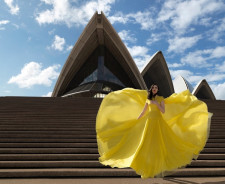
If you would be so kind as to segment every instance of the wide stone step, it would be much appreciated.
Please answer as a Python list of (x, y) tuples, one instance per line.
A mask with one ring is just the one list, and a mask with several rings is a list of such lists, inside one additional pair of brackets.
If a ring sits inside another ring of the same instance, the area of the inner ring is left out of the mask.
[[(58, 139), (71, 139), (80, 138), (84, 139), (91, 138), (96, 138), (96, 135), (93, 131), (93, 133), (83, 134), (70, 134), (72, 135), (64, 134), (57, 134), (59, 135), (53, 134), (21, 134), (0, 134), (0, 138), (31, 138), (29, 139), (36, 138), (45, 139), (49, 138)], [(225, 139), (225, 135), (220, 135), (216, 134), (214, 135), (210, 134), (209, 137), (209, 139)]]
[[(53, 124), (52, 127), (29, 127), (27, 128), (23, 127), (1, 128), (0, 133), (1, 134), (39, 134), (39, 133), (46, 134), (46, 133), (53, 134), (74, 134), (81, 133), (85, 134), (94, 133), (96, 132), (95, 125), (92, 125), (84, 127), (69, 126), (67, 127), (57, 127), (57, 124), (54, 128)], [(221, 129), (219, 130), (211, 130), (210, 132), (210, 136), (215, 136), (224, 135), (225, 129)]]
[(213, 138), (207, 140), (209, 141), (206, 142), (211, 143), (225, 143), (225, 139), (211, 139)]
[(193, 160), (190, 166), (188, 167), (225, 167), (225, 160)]
[(216, 128), (223, 127), (223, 129), (225, 125), (225, 121), (222, 122), (221, 120), (220, 122), (216, 122), (212, 124), (211, 123), (211, 128)]
[(225, 153), (225, 148), (204, 148), (202, 152), (203, 153)]
[(97, 144), (96, 142), (94, 143), (0, 143), (0, 148), (97, 148)]
[[(60, 160), (98, 160), (98, 159), (100, 155), (98, 153), (96, 154), (90, 153), (88, 154), (0, 154), (0, 161), (41, 161), (48, 161), (55, 160), (53, 161)], [(207, 154), (201, 153), (198, 158), (198, 160), (225, 160), (225, 153), (217, 154)]]
[(225, 168), (221, 167), (223, 168), (188, 168), (180, 169), (175, 173), (171, 175), (174, 176), (178, 176), (191, 177), (195, 177), (197, 176), (202, 177), (219, 176), (225, 176)]
[[(0, 177), (5, 178), (9, 178), (14, 177), (21, 178), (21, 177), (25, 178), (44, 177), (77, 177), (139, 177), (140, 179), (140, 175), (137, 175), (135, 171), (133, 169), (129, 168), (123, 168), (119, 169), (115, 168), (97, 168), (99, 169), (93, 168), (94, 169), (88, 168), (90, 169), (84, 168), (60, 168), (54, 169), (50, 168), (52, 169), (0, 169)], [(191, 176), (193, 177), (196, 176), (208, 177), (213, 176), (224, 176), (225, 174), (225, 168), (183, 168), (185, 169), (180, 169), (175, 172), (170, 176), (186, 176), (184, 177)]]
[[(51, 128), (54, 128), (56, 131), (58, 127), (58, 130), (62, 128), (77, 128), (77, 125), (67, 125), (69, 126), (63, 125), (45, 125), (43, 128), (43, 125), (35, 126), (30, 125), (25, 127), (23, 126), (25, 125), (18, 125), (11, 127), (10, 127), (6, 125), (2, 126), (0, 126), (0, 130), (16, 130), (14, 131), (19, 130), (19, 131), (28, 130), (48, 130), (50, 128), (51, 131)], [(83, 127), (94, 127), (91, 129), (94, 129), (95, 125), (96, 124), (91, 123), (93, 124), (83, 124)]]
[(219, 134), (221, 135), (216, 134), (214, 135), (210, 134), (209, 137), (211, 139), (225, 139), (225, 134)]
[(82, 153), (86, 154), (88, 153), (92, 153), (96, 154), (98, 153), (98, 149), (96, 148), (0, 148), (0, 154), (44, 154), (48, 153), (55, 154), (62, 154), (60, 153), (67, 154)]
[(18, 120), (18, 119), (14, 121), (15, 120), (0, 120), (1, 121), (0, 124), (2, 126), (10, 126), (27, 125), (38, 125), (36, 126), (45, 125), (55, 125), (53, 124), (60, 125), (78, 125), (91, 124), (95, 124), (96, 116), (95, 118), (85, 119), (72, 118), (70, 119), (51, 119), (47, 120), (45, 119), (38, 119), (33, 120), (27, 119)]
[(216, 154), (212, 153), (208, 154), (209, 153), (201, 153), (200, 155), (199, 153), (198, 159), (201, 160), (225, 160), (225, 153)]
[[(76, 124), (75, 122), (79, 123), (80, 122), (85, 122), (89, 123), (94, 121), (96, 118), (96, 114), (92, 116), (88, 117), (85, 117), (85, 113), (82, 117), (69, 117), (65, 118), (66, 116), (65, 114), (64, 117), (51, 116), (45, 117), (38, 116), (36, 117), (33, 116), (29, 117), (12, 117), (14, 118), (8, 117), (4, 118), (0, 118), (1, 124), (1, 125), (13, 124), (17, 124), (19, 125), (24, 123), (27, 124), (39, 124), (47, 123), (45, 124), (51, 123), (51, 124), (55, 122), (57, 124), (64, 122), (67, 123), (72, 123)], [(86, 118), (88, 119), (85, 119)]]
[[(90, 130), (95, 131), (95, 128), (96, 124), (92, 124), (94, 123), (90, 124), (83, 124), (79, 126), (77, 125), (55, 125), (55, 127), (52, 123), (52, 125), (41, 125), (35, 126), (35, 125), (27, 127), (26, 125), (16, 126), (16, 127), (9, 125), (11, 126), (7, 126), (1, 127), (0, 132), (3, 133), (5, 132), (10, 133), (21, 133), (31, 131), (58, 131), (62, 130), (69, 131), (85, 131)], [(219, 135), (224, 133), (225, 129), (220, 128), (216, 128), (216, 129), (211, 128), (210, 130), (210, 134), (219, 134)]]
[(96, 135), (92, 134), (79, 134), (67, 135), (63, 135), (47, 134), (39, 134), (41, 135), (37, 134), (7, 134), (9, 135), (5, 134), (0, 134), (0, 138), (31, 138), (29, 139), (35, 138), (40, 139), (38, 138), (43, 139), (52, 139), (50, 138), (56, 139), (54, 138), (59, 139), (77, 139), (81, 138), (83, 139), (92, 138), (96, 138)]
[(204, 147), (209, 148), (225, 148), (225, 143), (206, 143), (206, 146)]
[[(0, 122), (1, 127), (3, 125), (20, 125), (27, 124), (25, 125), (40, 124), (47, 124), (45, 125), (52, 124), (59, 124), (59, 125), (63, 123), (79, 124), (84, 123), (92, 123), (95, 121), (96, 117), (96, 115), (92, 117), (74, 117), (66, 118), (60, 117), (62, 118), (56, 117), (51, 117), (45, 118), (47, 117), (40, 118), (38, 115), (38, 117), (20, 118), (16, 117), (14, 118), (10, 118), (6, 117), (5, 119), (1, 118), (0, 117), (1, 124)], [(87, 119), (84, 119), (85, 118)]]
[[(34, 138), (2, 138), (0, 139), (0, 143), (83, 143), (81, 142), (88, 143), (95, 143), (97, 142), (96, 138), (91, 139), (86, 138), (82, 139), (83, 138), (77, 139), (60, 139), (56, 138), (48, 139), (44, 139), (38, 138), (40, 139)], [(208, 139), (207, 143), (225, 143), (225, 139)]]
[[(84, 143), (82, 142), (87, 143), (96, 143), (97, 140), (95, 138), (93, 139), (81, 139), (83, 138), (77, 139), (56, 139), (58, 138), (54, 139), (40, 139), (32, 138), (34, 139), (28, 138), (22, 138), (24, 139), (18, 138), (1, 138), (0, 141), (0, 143)], [(219, 142), (218, 140), (217, 142)]]
[[(97, 154), (98, 152), (98, 148), (0, 148), (0, 154), (23, 154), (27, 153), (26, 154), (30, 153), (34, 154), (41, 153), (58, 153), (56, 154), (65, 153), (71, 154), (76, 153), (92, 153)], [(225, 148), (204, 148), (202, 152), (203, 153), (223, 153), (225, 152)]]
[[(64, 161), (0, 161), (0, 169), (7, 168), (97, 168), (104, 167), (110, 168), (110, 166), (106, 166), (101, 164), (98, 160), (84, 160), (68, 161), (62, 160)], [(198, 160), (194, 161), (194, 159), (191, 164), (187, 166), (187, 168), (192, 167), (225, 167), (225, 160)]]
[(223, 128), (224, 130), (225, 126), (225, 122), (221, 122), (219, 123), (215, 123), (211, 124), (211, 128), (218, 128), (216, 129), (220, 128)]
[(35, 127), (38, 126), (43, 126), (47, 125), (52, 126), (50, 125), (64, 126), (71, 126), (82, 125), (84, 127), (85, 127), (84, 125), (95, 125), (95, 119), (89, 120), (76, 120), (73, 118), (70, 120), (61, 120), (59, 121), (55, 120), (49, 121), (43, 120), (45, 121), (40, 121), (40, 120), (36, 122), (37, 121), (31, 121), (25, 122), (27, 121), (13, 122), (12, 121), (2, 122), (0, 119), (0, 125), (11, 127), (20, 125), (23, 126), (29, 126), (31, 125)]
[(224, 132), (225, 129), (217, 128), (218, 127), (214, 128), (212, 127), (210, 130), (210, 132)]
[(23, 135), (28, 134), (39, 134), (39, 135), (41, 134), (46, 135), (44, 134), (62, 135), (60, 134), (65, 135), (82, 134), (96, 134), (96, 133), (95, 129), (90, 129), (70, 130), (73, 128), (69, 129), (71, 128), (65, 129), (66, 128), (62, 129), (58, 129), (58, 130), (54, 128), (50, 129), (45, 129), (41, 131), (42, 130), (36, 131), (38, 130), (29, 130), (23, 131), (25, 130), (19, 131), (14, 130), (12, 131), (0, 131), (0, 134), (25, 134)]
[[(7, 119), (7, 121), (1, 120), (0, 118), (0, 127), (3, 128), (11, 127), (15, 126), (18, 127), (22, 127), (25, 125), (28, 127), (36, 126), (38, 127), (45, 126), (49, 126), (56, 125), (61, 127), (65, 126), (71, 126), (82, 125), (85, 127), (84, 125), (95, 125), (96, 123), (96, 117), (88, 119), (79, 119), (75, 118), (67, 119), (63, 119), (61, 120), (56, 118), (56, 119), (47, 120), (45, 119), (33, 120), (27, 119), (18, 120), (17, 118), (17, 121)], [(215, 130), (219, 130), (222, 128), (224, 128), (225, 130), (225, 122), (220, 122), (222, 123), (212, 123), (210, 127), (210, 129)]]
[[(86, 109), (81, 110), (83, 111), (77, 111), (69, 113), (62, 113), (62, 110), (61, 110), (57, 112), (57, 111), (53, 113), (49, 113), (45, 111), (44, 113), (38, 113), (34, 111), (33, 113), (27, 113), (15, 112), (9, 111), (11, 112), (5, 112), (5, 114), (1, 113), (1, 119), (3, 120), (7, 118), (12, 119), (12, 120), (16, 118), (23, 119), (30, 119), (31, 121), (35, 121), (36, 119), (36, 118), (39, 119), (45, 118), (46, 119), (57, 119), (55, 118), (63, 119), (63, 117), (67, 119), (74, 118), (82, 118), (86, 116), (88, 118), (93, 118), (96, 116), (97, 112), (98, 111), (85, 111)], [(38, 111), (39, 111), (39, 109), (35, 110)], [(34, 117), (35, 119), (32, 119)]]
[(108, 167), (103, 165), (98, 161), (94, 160), (81, 160), (83, 161), (78, 160), (76, 161), (0, 161), (0, 169), (5, 168), (91, 168)]
[(2, 125), (6, 124), (17, 124), (19, 125), (24, 123), (25, 124), (42, 124), (44, 123), (49, 124), (47, 123), (51, 124), (55, 122), (58, 124), (63, 122), (68, 123), (73, 123), (75, 124), (81, 122), (88, 122), (92, 121), (96, 119), (96, 114), (88, 117), (89, 116), (85, 117), (85, 114), (79, 117), (74, 116), (64, 115), (61, 117), (56, 116), (40, 117), (41, 116), (33, 117), (12, 117), (14, 118), (9, 117), (1, 118), (1, 123)]
[(93, 154), (88, 153), (90, 154), (0, 154), (0, 161), (46, 161), (69, 160), (98, 160), (98, 159), (100, 155), (91, 153)]
[[(0, 143), (0, 148), (97, 148), (97, 142), (93, 142), (89, 143), (83, 142), (84, 143), (77, 142), (79, 143)], [(206, 143), (206, 144), (205, 148), (225, 148), (225, 143)]]

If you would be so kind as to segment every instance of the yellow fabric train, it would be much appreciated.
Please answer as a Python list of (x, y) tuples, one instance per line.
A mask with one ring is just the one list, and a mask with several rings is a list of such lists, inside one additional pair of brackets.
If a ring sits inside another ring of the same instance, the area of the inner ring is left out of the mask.
[[(164, 99), (165, 105), (165, 114), (161, 113), (156, 106), (147, 99), (148, 93), (146, 90), (142, 90), (130, 88), (123, 89), (109, 93), (103, 100), (99, 108), (96, 120), (96, 132), (99, 156), (99, 161), (101, 164), (119, 168), (132, 167), (142, 178), (157, 177), (161, 177), (173, 173), (177, 168), (184, 167), (191, 162), (193, 158), (197, 159), (198, 155), (204, 147), (208, 138), (212, 113), (208, 113), (207, 105), (203, 102), (199, 100), (187, 90), (177, 94), (175, 93), (167, 98), (157, 96), (156, 100), (159, 102)], [(142, 118), (137, 119), (142, 111), (147, 100), (149, 104), (147, 111)]]

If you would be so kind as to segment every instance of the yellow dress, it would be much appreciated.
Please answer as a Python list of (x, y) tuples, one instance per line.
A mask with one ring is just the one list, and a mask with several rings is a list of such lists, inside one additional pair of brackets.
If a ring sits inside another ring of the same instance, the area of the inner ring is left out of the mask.
[[(150, 104), (147, 98), (148, 94), (146, 90), (142, 90), (130, 88), (124, 88), (124, 89), (112, 92), (105, 96), (99, 108), (96, 120), (96, 134), (98, 147), (98, 151), (100, 155), (99, 162), (104, 165), (121, 168), (129, 167), (134, 169), (142, 178), (157, 177), (162, 177), (170, 174), (178, 168), (184, 167), (191, 162), (193, 158), (197, 159), (197, 157), (205, 145), (208, 138), (212, 113), (208, 113), (207, 105), (203, 102), (199, 100), (187, 90), (177, 94), (175, 93), (165, 99), (160, 96), (156, 96), (156, 100), (160, 103), (163, 99), (165, 103), (165, 114), (161, 113), (155, 104)], [(137, 119), (143, 109), (146, 102), (150, 105), (142, 118)]]

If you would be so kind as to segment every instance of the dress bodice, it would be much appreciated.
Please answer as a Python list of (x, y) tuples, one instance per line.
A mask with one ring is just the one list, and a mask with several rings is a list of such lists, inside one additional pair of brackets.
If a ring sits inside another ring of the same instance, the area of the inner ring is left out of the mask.
[[(157, 96), (159, 95), (155, 96), (152, 100), (154, 100), (158, 102), (160, 104), (164, 99), (164, 97), (162, 96)], [(148, 99), (145, 101), (149, 104), (150, 104), (150, 100)]]
[[(151, 104), (151, 103), (149, 99), (146, 99), (146, 103), (148, 103), (148, 107), (149, 113), (148, 113), (150, 117), (151, 115), (152, 119), (153, 117), (158, 118), (160, 115), (160, 111), (156, 105), (155, 104)], [(156, 97), (151, 100), (157, 101), (159, 104), (164, 100), (164, 97), (160, 96), (157, 95)]]

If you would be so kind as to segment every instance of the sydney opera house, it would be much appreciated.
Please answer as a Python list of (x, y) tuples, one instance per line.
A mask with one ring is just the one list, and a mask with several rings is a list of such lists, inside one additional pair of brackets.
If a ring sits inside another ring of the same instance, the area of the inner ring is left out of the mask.
[[(213, 115), (209, 137), (204, 149), (200, 154), (197, 160), (193, 160), (192, 163), (185, 168), (178, 169), (173, 175), (173, 177), (182, 177), (174, 182), (184, 181), (185, 178), (201, 178), (201, 181), (207, 178), (207, 181), (218, 181), (219, 177), (225, 178), (225, 113), (225, 101), (216, 99), (206, 80), (201, 80), (194, 88), (183, 76), (178, 76), (172, 80), (166, 61), (161, 51), (159, 51), (152, 56), (140, 72), (128, 50), (113, 27), (103, 13), (99, 14), (96, 12), (87, 25), (74, 46), (64, 65), (56, 83), (51, 97), (0, 97), (0, 125), (1, 131), (0, 138), (0, 180), (5, 178), (18, 180), (18, 178), (31, 178), (32, 180), (40, 178), (61, 178), (61, 182), (72, 181), (67, 178), (77, 179), (81, 182), (84, 179), (90, 183), (90, 178), (95, 178), (95, 180), (91, 180), (92, 184), (104, 182), (118, 183), (119, 179), (125, 179), (125, 183), (140, 183), (134, 178), (141, 177), (130, 168), (110, 168), (99, 163), (99, 155), (96, 136), (96, 116), (99, 108), (104, 96), (112, 91), (119, 90), (128, 87), (147, 90), (154, 83), (158, 83), (162, 97), (167, 97), (173, 93), (177, 93), (187, 89), (198, 98), (206, 102), (209, 110)], [(21, 184), (25, 180), (20, 180)]]
[(57, 81), (51, 97), (102, 97), (112, 91), (119, 90), (128, 87), (139, 89), (147, 89), (154, 83), (158, 84), (162, 96), (167, 97), (173, 93), (182, 91), (188, 89), (196, 96), (201, 99), (216, 99), (206, 80), (202, 80), (194, 89), (188, 81), (181, 76), (179, 76), (172, 81), (170, 73), (165, 59), (161, 51), (156, 52), (143, 69), (142, 71), (139, 71), (133, 59), (125, 45), (113, 27), (103, 13), (99, 14), (96, 12), (87, 25), (73, 48), (64, 66)]

